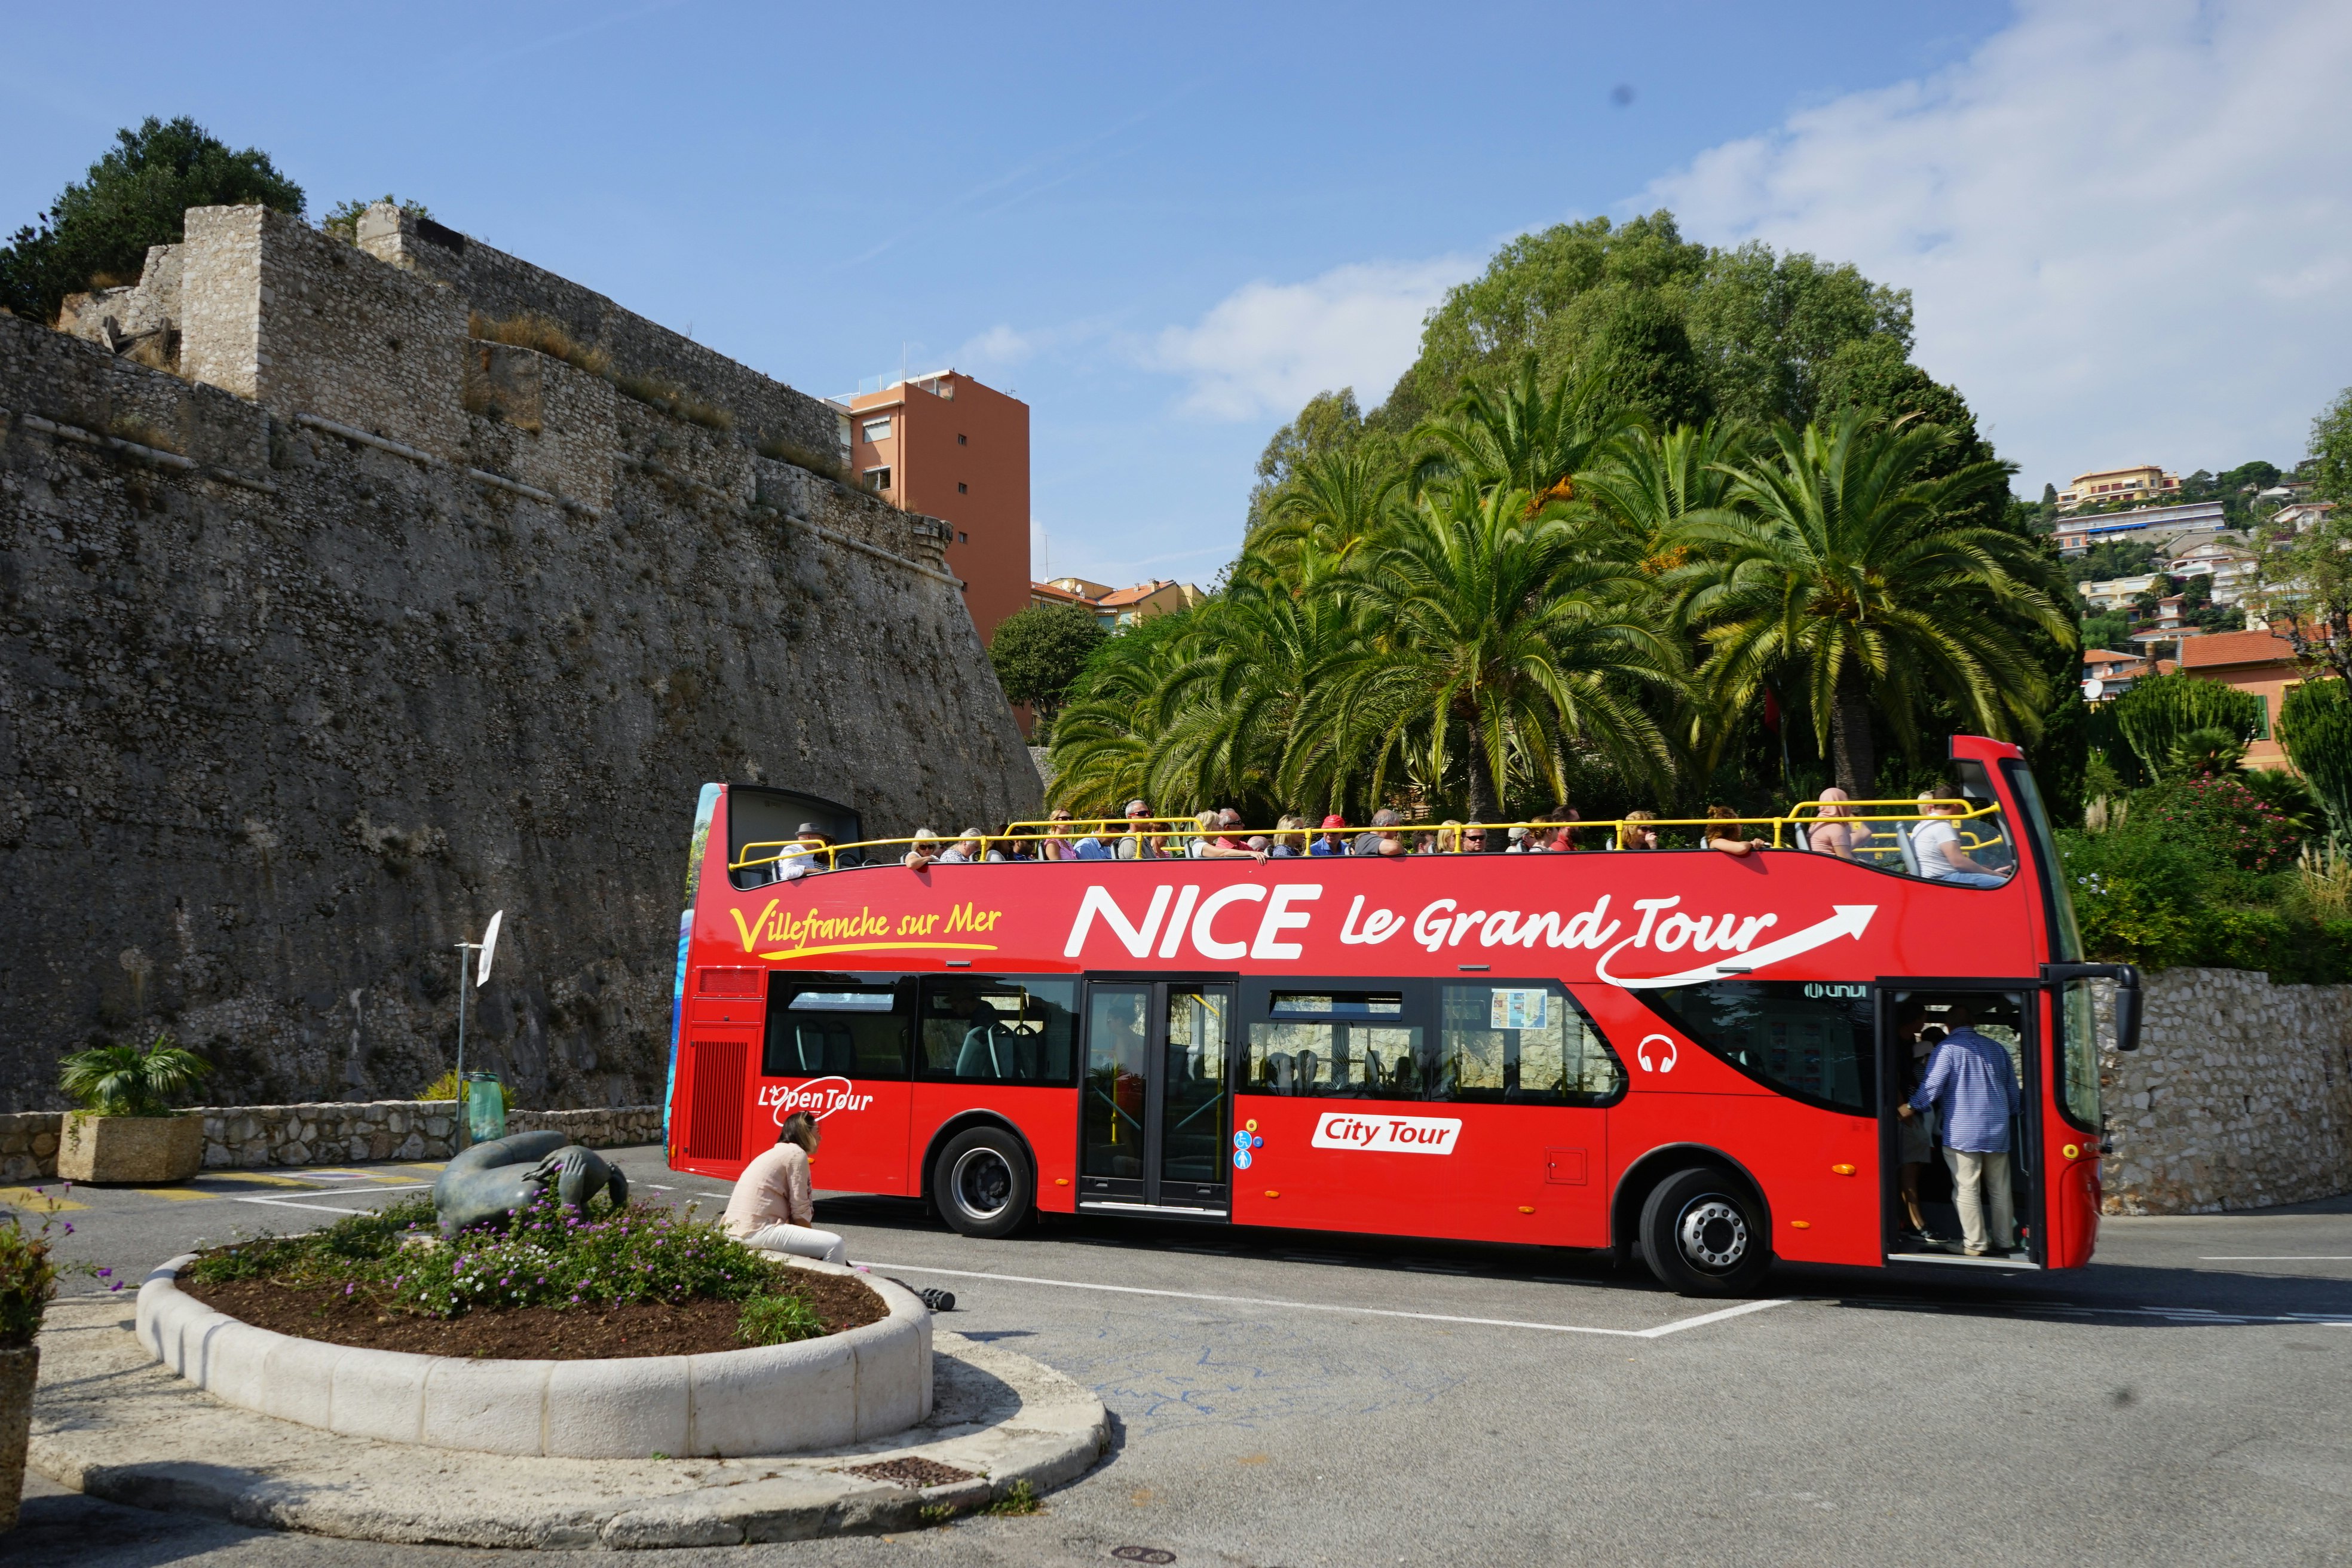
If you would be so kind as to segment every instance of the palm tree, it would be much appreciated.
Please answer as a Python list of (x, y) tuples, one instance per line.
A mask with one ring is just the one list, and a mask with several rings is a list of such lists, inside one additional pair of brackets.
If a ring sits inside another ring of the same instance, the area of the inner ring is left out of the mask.
[(1601, 380), (1570, 370), (1546, 387), (1541, 379), (1535, 355), (1523, 357), (1516, 382), (1494, 392), (1475, 377), (1449, 408), (1446, 419), (1425, 423), (1413, 433), (1424, 449), (1412, 472), (1412, 489), (1417, 493), (1441, 479), (1468, 480), (1482, 489), (1502, 487), (1524, 491), (1531, 511), (1574, 496), (1574, 476), (1593, 460), (1606, 444), (1638, 421), (1611, 405)]
[(1621, 532), (1633, 554), (1654, 575), (1683, 563), (1688, 551), (1678, 533), (1685, 518), (1723, 509), (1731, 495), (1735, 468), (1747, 457), (1745, 430), (1738, 423), (1711, 420), (1700, 426), (1677, 425), (1661, 434), (1643, 427), (1630, 430), (1611, 445), (1600, 464), (1580, 476), (1581, 493)]
[(1318, 454), (1300, 461), (1291, 481), (1272, 502), (1267, 522), (1247, 542), (1251, 550), (1274, 560), (1289, 561), (1302, 545), (1310, 545), (1335, 563), (1345, 563), (1385, 518), (1405, 478), (1385, 442), (1366, 441), (1345, 450)]
[(62, 1059), (59, 1087), (89, 1110), (110, 1116), (162, 1116), (170, 1114), (169, 1099), (191, 1090), (212, 1068), (211, 1063), (175, 1045), (169, 1032), (159, 1034), (145, 1049), (131, 1044), (94, 1047)]
[(1632, 773), (1661, 777), (1670, 763), (1662, 732), (1632, 694), (1642, 686), (1671, 686), (1680, 671), (1676, 647), (1642, 605), (1647, 585), (1636, 569), (1588, 549), (1590, 529), (1548, 510), (1522, 486), (1461, 484), (1426, 493), (1333, 582), (1357, 605), (1364, 635), (1303, 674), (1306, 697), (1281, 782), (1295, 798), (1312, 778), (1331, 793), (1384, 793), (1393, 770), (1403, 768), (1429, 788), (1445, 788), (1458, 755), (1466, 765), (1466, 807), (1480, 819), (1497, 810), (1514, 771), (1536, 774), (1564, 795), (1567, 750), (1588, 745)]
[(1731, 506), (1685, 517), (1677, 536), (1696, 558), (1666, 574), (1686, 622), (1699, 627), (1711, 654), (1702, 674), (1729, 712), (1740, 710), (1767, 676), (1791, 666), (1808, 689), (1817, 737), (1831, 752), (1839, 786), (1865, 796), (1877, 775), (1870, 724), (1874, 708), (1887, 718), (1907, 751), (1916, 743), (1918, 712), (1928, 688), (1943, 691), (1985, 734), (2035, 736), (2051, 686), (2003, 621), (2023, 618), (2072, 647), (2074, 626), (2063, 607), (2064, 584), (2024, 539), (1955, 520), (1963, 507), (2005, 487), (2014, 466), (1987, 459), (1935, 479), (1924, 475), (1952, 441), (1940, 428), (1914, 423), (1878, 424), (1850, 409), (1832, 426), (1775, 427), (1769, 453), (1732, 471)]

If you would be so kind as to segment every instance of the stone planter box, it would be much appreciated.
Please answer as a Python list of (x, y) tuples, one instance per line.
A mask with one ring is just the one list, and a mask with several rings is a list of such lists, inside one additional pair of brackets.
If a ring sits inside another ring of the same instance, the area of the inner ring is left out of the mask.
[(203, 1164), (205, 1120), (199, 1111), (160, 1117), (109, 1116), (88, 1111), (65, 1114), (58, 1140), (58, 1174), (66, 1180), (96, 1184), (155, 1184), (184, 1181), (195, 1175)]
[(17, 1524), (26, 1463), (28, 1436), (40, 1352), (37, 1346), (0, 1348), (0, 1533), (13, 1529)]
[(572, 1361), (479, 1361), (346, 1347), (278, 1334), (236, 1321), (179, 1290), (176, 1277), (196, 1256), (191, 1253), (161, 1266), (142, 1285), (137, 1306), (137, 1337), (157, 1360), (218, 1399), (273, 1417), (355, 1436), (478, 1452), (605, 1459), (771, 1455), (863, 1441), (898, 1432), (926, 1419), (933, 1404), (930, 1313), (908, 1290), (874, 1276), (861, 1276), (889, 1307), (885, 1320), (822, 1339), (693, 1356)]

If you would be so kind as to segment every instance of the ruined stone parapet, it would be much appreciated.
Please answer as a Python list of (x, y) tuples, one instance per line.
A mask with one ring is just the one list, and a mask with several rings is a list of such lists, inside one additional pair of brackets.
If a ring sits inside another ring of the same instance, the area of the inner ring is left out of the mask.
[[(2123, 1215), (2210, 1213), (2306, 1201), (2352, 1192), (2352, 985), (2273, 985), (2263, 973), (2221, 969), (2174, 969), (2147, 975), (2140, 1050), (2129, 1056), (2105, 1052), (2101, 1088), (2113, 1151), (2102, 1166), (2105, 1212)], [(2113, 987), (2097, 988), (2103, 1032), (2111, 1015)]]

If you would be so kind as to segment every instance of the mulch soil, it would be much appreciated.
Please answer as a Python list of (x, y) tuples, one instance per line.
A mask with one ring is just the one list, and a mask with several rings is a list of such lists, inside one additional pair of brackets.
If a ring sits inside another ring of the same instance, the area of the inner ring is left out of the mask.
[[(582, 1360), (699, 1354), (748, 1348), (737, 1332), (740, 1302), (699, 1300), (681, 1303), (476, 1310), (450, 1320), (391, 1311), (363, 1286), (347, 1297), (341, 1286), (289, 1289), (262, 1279), (210, 1284), (182, 1283), (183, 1291), (239, 1321), (288, 1335), (349, 1346), (460, 1358)], [(833, 1334), (884, 1319), (888, 1309), (876, 1293), (856, 1278), (795, 1270), (793, 1284)]]

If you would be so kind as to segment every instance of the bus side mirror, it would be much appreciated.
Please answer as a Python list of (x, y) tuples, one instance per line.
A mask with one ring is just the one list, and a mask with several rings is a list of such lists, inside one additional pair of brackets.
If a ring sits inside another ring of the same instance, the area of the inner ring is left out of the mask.
[(2135, 1052), (2138, 1047), (2142, 1009), (2142, 995), (2139, 973), (2135, 966), (2122, 966), (2115, 996), (2114, 1012), (2116, 1048), (2120, 1052)]

